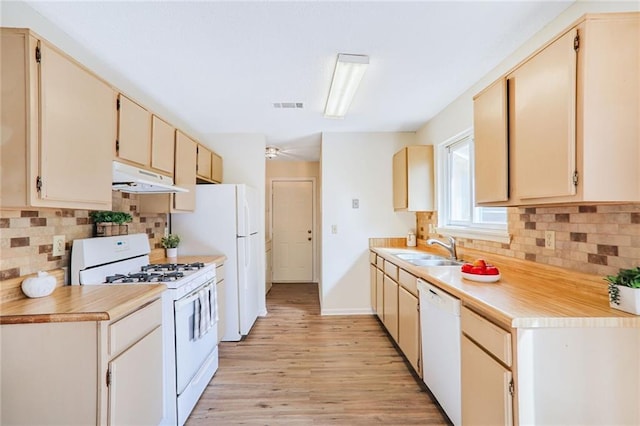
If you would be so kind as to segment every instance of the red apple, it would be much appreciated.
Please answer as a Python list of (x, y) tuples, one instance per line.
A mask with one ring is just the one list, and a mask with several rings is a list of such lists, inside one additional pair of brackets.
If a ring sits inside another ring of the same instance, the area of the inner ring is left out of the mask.
[(480, 266), (473, 266), (470, 271), (470, 273), (480, 275), (484, 275), (485, 273), (485, 268)]
[(482, 259), (478, 259), (474, 261), (473, 264), (474, 267), (481, 267), (483, 268), (487, 266), (485, 261)]
[(499, 275), (499, 271), (497, 267), (493, 266), (487, 266), (484, 273), (487, 275)]

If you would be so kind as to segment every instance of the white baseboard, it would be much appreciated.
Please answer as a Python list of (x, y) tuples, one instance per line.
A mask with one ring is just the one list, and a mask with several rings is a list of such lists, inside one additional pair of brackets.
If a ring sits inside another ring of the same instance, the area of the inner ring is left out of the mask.
[(361, 308), (357, 309), (321, 309), (321, 315), (325, 316), (336, 315), (373, 315), (374, 313), (371, 308)]

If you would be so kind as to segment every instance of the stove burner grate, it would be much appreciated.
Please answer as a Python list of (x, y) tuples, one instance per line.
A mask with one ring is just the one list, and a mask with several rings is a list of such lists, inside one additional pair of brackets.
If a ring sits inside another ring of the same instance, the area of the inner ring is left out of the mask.
[(192, 263), (176, 263), (154, 264), (147, 265), (140, 268), (144, 272), (154, 272), (177, 271), (190, 271), (197, 270), (204, 267), (204, 263), (200, 262), (196, 262)]
[(125, 283), (142, 283), (149, 282), (147, 283), (176, 281), (183, 277), (184, 273), (181, 271), (172, 271), (170, 272), (153, 273), (145, 272), (131, 273), (126, 275), (120, 274), (105, 277), (105, 282), (110, 284)]

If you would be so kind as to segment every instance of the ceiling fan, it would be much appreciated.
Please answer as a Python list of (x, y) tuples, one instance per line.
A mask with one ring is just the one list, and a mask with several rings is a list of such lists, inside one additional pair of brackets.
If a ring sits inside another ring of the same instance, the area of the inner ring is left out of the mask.
[(265, 156), (267, 160), (297, 161), (318, 161), (312, 158), (317, 155), (317, 150), (320, 148), (309, 146), (300, 146), (280, 147), (273, 145), (268, 145), (265, 149)]

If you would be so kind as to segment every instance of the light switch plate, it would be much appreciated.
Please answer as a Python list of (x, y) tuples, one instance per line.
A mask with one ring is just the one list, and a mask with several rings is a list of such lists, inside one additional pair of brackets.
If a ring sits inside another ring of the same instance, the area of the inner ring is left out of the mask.
[(331, 225), (331, 233), (333, 234), (337, 234), (337, 225)]
[(352, 208), (354, 209), (358, 209), (359, 207), (359, 199), (352, 199)]
[(65, 235), (57, 235), (53, 237), (53, 246), (52, 255), (55, 256), (63, 256), (65, 252)]

